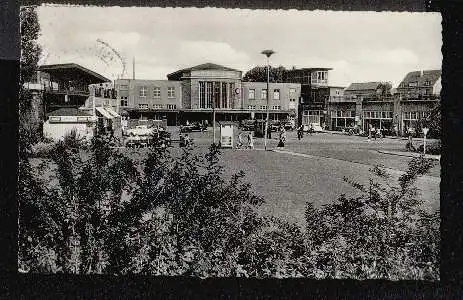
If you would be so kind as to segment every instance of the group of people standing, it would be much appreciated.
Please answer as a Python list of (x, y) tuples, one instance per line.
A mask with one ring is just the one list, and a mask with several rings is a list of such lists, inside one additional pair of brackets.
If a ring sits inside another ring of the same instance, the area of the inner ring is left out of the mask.
[(254, 140), (252, 134), (252, 132), (249, 132), (246, 136), (247, 141), (247, 145), (248, 146), (244, 147), (242, 133), (241, 131), (238, 135), (238, 137), (237, 148), (241, 149), (242, 148), (254, 149)]

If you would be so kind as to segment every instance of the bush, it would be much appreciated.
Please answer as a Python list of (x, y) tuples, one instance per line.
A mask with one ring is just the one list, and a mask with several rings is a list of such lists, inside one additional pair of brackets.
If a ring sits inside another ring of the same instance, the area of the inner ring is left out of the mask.
[[(429, 214), (420, 209), (413, 184), (416, 178), (429, 170), (431, 162), (422, 158), (412, 160), (408, 172), (400, 177), (397, 186), (390, 186), (371, 180), (368, 186), (346, 180), (363, 193), (361, 197), (342, 196), (333, 203), (317, 208), (309, 203), (306, 210), (306, 233), (294, 224), (259, 214), (259, 208), (265, 201), (251, 192), (250, 185), (242, 181), (244, 173), (240, 172), (227, 181), (223, 177), (223, 169), (219, 164), (220, 150), (212, 145), (206, 154), (195, 154), (189, 149), (183, 149), (180, 157), (174, 157), (165, 149), (148, 149), (148, 154), (141, 164), (111, 147), (106, 137), (94, 137), (87, 151), (75, 151), (76, 142), (72, 136), (67, 140), (57, 143), (48, 156), (56, 167), (48, 169), (55, 177), (50, 185), (26, 160), (20, 162), (19, 191), (19, 266), (24, 270), (32, 272), (98, 274), (126, 274), (211, 276), (278, 277), (342, 278), (435, 279), (439, 277), (439, 214)], [(380, 167), (371, 170), (382, 181), (390, 178)]]
[[(426, 154), (439, 155), (441, 154), (441, 145), (440, 140), (436, 142), (427, 143), (426, 148)], [(423, 151), (424, 145), (420, 145), (416, 150), (416, 152), (423, 153)]]
[(345, 179), (362, 194), (357, 197), (348, 197), (343, 195), (331, 204), (324, 205), (317, 210), (310, 203), (306, 211), (307, 231), (312, 244), (312, 254), (323, 277), (367, 279), (381, 278), (394, 280), (403, 279), (420, 279), (439, 280), (439, 213), (431, 214), (422, 209), (414, 183), (417, 177), (426, 173), (432, 167), (432, 161), (420, 157), (411, 161), (407, 172), (400, 177), (396, 186), (389, 184), (390, 176), (380, 167), (376, 167), (371, 170), (381, 182), (371, 179), (368, 186)]

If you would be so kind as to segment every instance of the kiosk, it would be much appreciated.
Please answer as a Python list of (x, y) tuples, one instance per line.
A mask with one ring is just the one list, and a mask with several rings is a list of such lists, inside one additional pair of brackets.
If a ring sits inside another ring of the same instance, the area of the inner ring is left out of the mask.
[(232, 123), (221, 123), (220, 126), (220, 142), (221, 148), (233, 148), (234, 140), (234, 124)]

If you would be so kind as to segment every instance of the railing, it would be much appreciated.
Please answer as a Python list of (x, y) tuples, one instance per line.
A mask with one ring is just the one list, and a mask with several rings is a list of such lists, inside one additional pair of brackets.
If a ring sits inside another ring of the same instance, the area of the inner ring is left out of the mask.
[(67, 88), (58, 87), (57, 89), (52, 87), (45, 87), (44, 91), (49, 93), (66, 94), (80, 94), (89, 95), (89, 93), (90, 93), (88, 89), (84, 89), (71, 87)]
[(440, 96), (436, 95), (402, 95), (401, 99), (404, 100), (436, 100), (440, 99)]

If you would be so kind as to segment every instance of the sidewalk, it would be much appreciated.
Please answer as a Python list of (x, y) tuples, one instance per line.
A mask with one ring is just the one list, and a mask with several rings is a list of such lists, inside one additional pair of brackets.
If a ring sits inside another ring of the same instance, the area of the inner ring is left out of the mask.
[[(385, 154), (396, 155), (400, 156), (415, 157), (420, 157), (421, 154), (419, 153), (413, 152), (397, 151), (381, 150), (377, 150), (377, 152)], [(425, 158), (428, 158), (440, 161), (440, 155), (435, 155), (427, 154), (426, 153)]]

